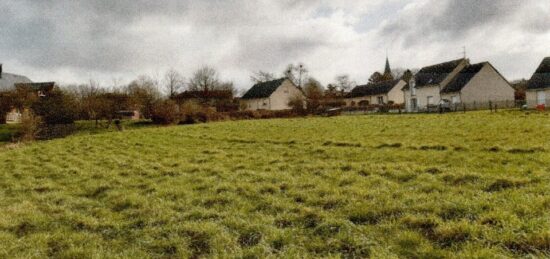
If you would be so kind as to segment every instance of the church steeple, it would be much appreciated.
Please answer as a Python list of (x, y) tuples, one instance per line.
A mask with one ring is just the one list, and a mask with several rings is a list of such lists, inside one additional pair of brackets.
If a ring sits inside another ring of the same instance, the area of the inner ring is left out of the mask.
[(388, 56), (386, 56), (386, 63), (385, 68), (384, 75), (391, 75), (392, 72), (391, 69)]

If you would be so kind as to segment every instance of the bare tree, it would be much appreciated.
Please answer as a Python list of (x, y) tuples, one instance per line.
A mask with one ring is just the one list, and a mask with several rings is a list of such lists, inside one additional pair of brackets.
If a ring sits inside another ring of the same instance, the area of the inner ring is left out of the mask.
[(231, 92), (233, 96), (237, 95), (238, 94), (238, 90), (235, 87), (233, 82), (229, 81), (225, 82), (223, 82), (219, 84), (218, 89), (219, 90), (223, 91), (227, 91)]
[(251, 81), (256, 84), (259, 83), (261, 83), (271, 81), (275, 79), (275, 77), (273, 73), (266, 72), (259, 70), (261, 71), (254, 72), (253, 75), (250, 76)]
[(384, 79), (381, 73), (377, 72), (374, 72), (371, 76), (368, 81), (370, 83), (378, 83), (384, 81)]
[(341, 93), (349, 92), (355, 85), (356, 83), (350, 80), (349, 75), (340, 75), (335, 78), (336, 82), (335, 85), (337, 86)]
[(183, 88), (184, 83), (184, 79), (182, 75), (177, 71), (174, 69), (170, 69), (165, 73), (163, 81), (163, 85), (165, 89), (166, 94), (171, 98), (175, 96), (179, 90)]
[(310, 111), (314, 111), (320, 107), (322, 99), (323, 99), (324, 95), (324, 91), (323, 87), (320, 82), (313, 78), (309, 78), (304, 87), (304, 91), (307, 98), (306, 103), (307, 101), (307, 109)]
[(305, 66), (304, 64), (300, 63), (298, 65), (290, 64), (288, 65), (286, 70), (284, 72), (284, 76), (291, 80), (294, 84), (300, 87), (303, 87), (303, 83), (307, 81), (308, 75), (308, 70)]
[(161, 95), (158, 88), (158, 80), (149, 76), (143, 75), (140, 76), (129, 84), (126, 90), (130, 100), (131, 105), (132, 105), (140, 110), (142, 115), (146, 118), (150, 118), (152, 111), (154, 103), (159, 100)]
[(208, 66), (204, 66), (195, 72), (192, 77), (189, 81), (189, 90), (194, 91), (202, 91), (206, 92), (210, 91), (215, 90), (219, 87), (220, 83), (218, 74), (216, 70)]
[(408, 69), (399, 68), (396, 68), (392, 69), (392, 77), (395, 79), (401, 79), (407, 70)]

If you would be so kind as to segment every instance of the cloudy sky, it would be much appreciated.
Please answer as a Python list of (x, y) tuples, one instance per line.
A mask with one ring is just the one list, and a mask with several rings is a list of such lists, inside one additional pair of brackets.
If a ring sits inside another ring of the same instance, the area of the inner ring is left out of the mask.
[(4, 71), (27, 75), (34, 81), (55, 81), (63, 83), (80, 83), (93, 79), (105, 86), (126, 83), (143, 73), (159, 77), (169, 68), (175, 68), (188, 78), (199, 66), (208, 65), (219, 70), (223, 80), (233, 80), (238, 88), (249, 88), (251, 71), (262, 70), (280, 74), (289, 63), (304, 62), (309, 68), (310, 74), (325, 84), (330, 83), (336, 75), (348, 74), (359, 83), (364, 83), (374, 71), (383, 69), (387, 49), (392, 67), (416, 68), (461, 57), (464, 45), (472, 62), (489, 61), (510, 80), (530, 76), (544, 56), (550, 56), (550, 1), (546, 0), (275, 0), (115, 0), (1, 0), (0, 5), (0, 62), (4, 64)]

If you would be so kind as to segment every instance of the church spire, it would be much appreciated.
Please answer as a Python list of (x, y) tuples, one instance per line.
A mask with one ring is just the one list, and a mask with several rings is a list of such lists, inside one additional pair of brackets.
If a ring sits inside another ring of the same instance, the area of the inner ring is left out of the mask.
[(390, 65), (388, 56), (386, 54), (386, 63), (385, 68), (384, 75), (387, 76), (391, 75), (392, 73)]

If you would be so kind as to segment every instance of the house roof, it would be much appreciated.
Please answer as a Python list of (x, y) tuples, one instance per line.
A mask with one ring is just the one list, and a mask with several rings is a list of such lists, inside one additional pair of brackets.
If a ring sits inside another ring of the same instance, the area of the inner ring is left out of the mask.
[(538, 68), (529, 81), (527, 89), (536, 89), (549, 88), (550, 86), (550, 57), (545, 57)]
[(231, 90), (215, 90), (211, 91), (185, 91), (175, 96), (176, 99), (229, 99), (233, 98), (233, 94)]
[(418, 88), (429, 85), (439, 84), (458, 66), (466, 59), (460, 59), (425, 67), (423, 68), (415, 75), (416, 88)]
[(12, 90), (14, 87), (16, 83), (31, 83), (32, 81), (28, 78), (25, 76), (7, 73), (3, 73), (1, 74), (0, 83), (0, 91), (8, 90)]
[(40, 82), (36, 83), (30, 82), (26, 82), (24, 83), (16, 83), (14, 86), (17, 88), (26, 88), (35, 91), (42, 91), (46, 92), (50, 91), (54, 88), (55, 84), (55, 82)]
[(473, 65), (469, 65), (463, 68), (454, 78), (454, 79), (441, 90), (442, 93), (447, 93), (458, 92), (462, 90), (470, 81), (473, 77), (479, 73), (480, 71), (488, 62), (484, 62), (482, 63), (475, 64)]
[(280, 79), (274, 80), (266, 82), (256, 84), (243, 95), (241, 99), (250, 99), (267, 98), (273, 94), (276, 90), (287, 78), (282, 78)]
[(370, 83), (366, 85), (361, 85), (354, 88), (348, 96), (350, 98), (366, 96), (375, 95), (386, 94), (392, 90), (401, 80), (399, 79), (397, 80), (393, 80), (385, 81), (377, 83)]

